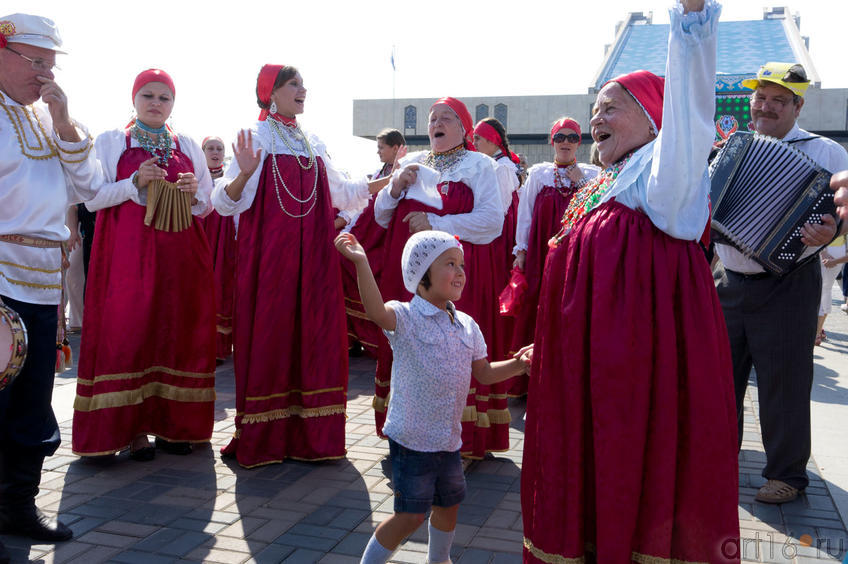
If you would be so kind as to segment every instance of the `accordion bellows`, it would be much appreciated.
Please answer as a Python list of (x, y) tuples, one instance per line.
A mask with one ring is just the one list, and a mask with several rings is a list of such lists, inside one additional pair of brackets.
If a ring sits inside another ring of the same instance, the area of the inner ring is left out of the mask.
[(719, 241), (728, 243), (772, 273), (782, 275), (789, 273), (800, 264), (799, 260), (807, 248), (801, 241), (801, 228), (806, 223), (820, 223), (823, 214), (835, 215), (835, 206), (829, 184), (831, 173), (819, 166), (804, 153), (790, 144), (768, 136), (745, 132), (732, 134), (710, 167), (712, 214), (711, 226)]
[(156, 230), (172, 232), (178, 232), (189, 228), (192, 223), (191, 203), (192, 193), (181, 191), (176, 184), (163, 180), (154, 180), (149, 182), (148, 187), (146, 211), (143, 223), (148, 226), (152, 225)]

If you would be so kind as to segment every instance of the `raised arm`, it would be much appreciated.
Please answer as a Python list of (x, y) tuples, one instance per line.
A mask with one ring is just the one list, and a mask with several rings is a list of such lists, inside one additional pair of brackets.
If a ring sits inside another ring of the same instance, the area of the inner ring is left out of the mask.
[(341, 233), (336, 238), (334, 243), (338, 251), (346, 258), (355, 264), (359, 291), (365, 311), (369, 318), (381, 328), (387, 331), (395, 331), (397, 324), (397, 318), (393, 309), (386, 306), (376, 282), (368, 261), (366, 253), (353, 234), (349, 233)]
[(638, 182), (636, 192), (618, 199), (627, 205), (644, 210), (658, 228), (674, 237), (687, 240), (695, 240), (701, 235), (708, 218), (708, 201), (709, 183), (707, 159), (714, 137), (715, 85), (717, 30), (721, 6), (714, 0), (687, 0), (672, 9), (664, 92), (662, 127), (653, 146), (651, 170), (646, 182)]
[(263, 151), (251, 130), (242, 130), (238, 134), (236, 143), (232, 145), (234, 157), (223, 176), (216, 180), (211, 196), (211, 202), (215, 209), (220, 215), (229, 216), (244, 212), (252, 205), (258, 186)]

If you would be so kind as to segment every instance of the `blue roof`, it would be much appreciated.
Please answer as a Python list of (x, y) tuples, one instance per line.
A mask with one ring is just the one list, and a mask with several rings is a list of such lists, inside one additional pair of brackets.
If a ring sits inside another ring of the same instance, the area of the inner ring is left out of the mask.
[[(769, 61), (795, 62), (796, 58), (785, 32), (781, 19), (719, 22), (717, 70), (719, 74), (754, 76), (762, 63)], [(596, 85), (597, 89), (611, 78), (640, 69), (645, 69), (659, 75), (664, 75), (666, 59), (669, 28), (669, 24), (638, 24), (628, 26), (607, 65), (607, 70)]]

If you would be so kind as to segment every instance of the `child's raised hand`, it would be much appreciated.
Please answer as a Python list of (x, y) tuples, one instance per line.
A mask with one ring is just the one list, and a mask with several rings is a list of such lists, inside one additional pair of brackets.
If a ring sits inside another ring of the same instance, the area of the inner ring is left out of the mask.
[(515, 359), (520, 361), (524, 363), (528, 371), (532, 365), (532, 361), (534, 344), (531, 344), (521, 348), (513, 357)]
[(345, 232), (338, 235), (335, 239), (334, 243), (338, 251), (346, 258), (355, 263), (361, 261), (367, 260), (367, 256), (364, 249), (353, 234)]

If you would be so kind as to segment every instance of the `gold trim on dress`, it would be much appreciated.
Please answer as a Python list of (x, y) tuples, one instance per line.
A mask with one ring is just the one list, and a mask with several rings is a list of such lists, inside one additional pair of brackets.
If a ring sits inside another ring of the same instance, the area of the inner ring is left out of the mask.
[(512, 421), (510, 413), (508, 409), (487, 409), (487, 415), (490, 423), (495, 425), (502, 424), (508, 424)]
[(345, 308), (347, 314), (360, 319), (370, 320), (370, 318), (366, 314), (350, 308)]
[(345, 405), (340, 404), (313, 408), (305, 408), (299, 405), (290, 406), (287, 408), (274, 410), (253, 414), (244, 414), (241, 421), (242, 425), (260, 423), (264, 423), (287, 418), (294, 416), (304, 418), (329, 416), (341, 414), (345, 415)]
[(0, 276), (2, 276), (10, 283), (18, 285), (32, 288), (36, 289), (51, 290), (61, 290), (62, 288), (60, 284), (41, 284), (24, 281), (11, 278), (1, 271), (0, 272)]
[(61, 269), (46, 269), (28, 266), (22, 265), (8, 261), (4, 261), (0, 260), (0, 265), (4, 265), (13, 267), (25, 270), (47, 274), (55, 274), (60, 273)]
[(392, 381), (388, 380), (384, 381), (380, 380), (375, 377), (375, 384), (380, 387), (382, 388), (386, 388), (390, 387)]
[(153, 397), (158, 397), (169, 400), (181, 402), (215, 402), (215, 388), (183, 388), (159, 382), (150, 382), (136, 389), (123, 391), (102, 393), (89, 397), (77, 395), (74, 402), (75, 411), (87, 412), (96, 411), (102, 409), (140, 405), (147, 399)]
[(477, 421), (478, 416), (476, 406), (465, 406), (462, 413), (461, 422), (470, 422)]
[(139, 378), (154, 372), (161, 372), (172, 376), (196, 378), (214, 378), (214, 372), (205, 373), (184, 371), (178, 370), (163, 366), (153, 366), (141, 371), (112, 374), (105, 374), (97, 376), (93, 379), (77, 377), (77, 383), (80, 384), (92, 386), (98, 383), (102, 382), (126, 379), (134, 379)]
[(372, 401), (372, 408), (376, 411), (382, 413), (386, 411), (388, 404), (388, 397), (384, 398), (381, 398), (375, 395)]
[[(582, 564), (586, 562), (585, 556), (575, 557), (566, 557), (562, 555), (548, 553), (543, 551), (537, 547), (526, 537), (524, 537), (524, 546), (533, 556), (542, 561), (549, 564)], [(631, 554), (631, 561), (640, 564), (710, 564), (707, 562), (690, 561), (673, 558), (668, 558), (652, 556), (633, 551)], [(590, 543), (586, 543), (585, 548), (585, 552), (596, 553), (594, 545)]]
[(491, 426), (489, 418), (488, 413), (482, 412), (478, 412), (476, 416), (475, 427), (487, 429)]
[(336, 387), (330, 388), (304, 391), (295, 389), (287, 392), (272, 394), (266, 396), (246, 397), (246, 401), (263, 401), (287, 396), (291, 394), (297, 394), (302, 396), (306, 396), (324, 393), (343, 391), (344, 387)]

